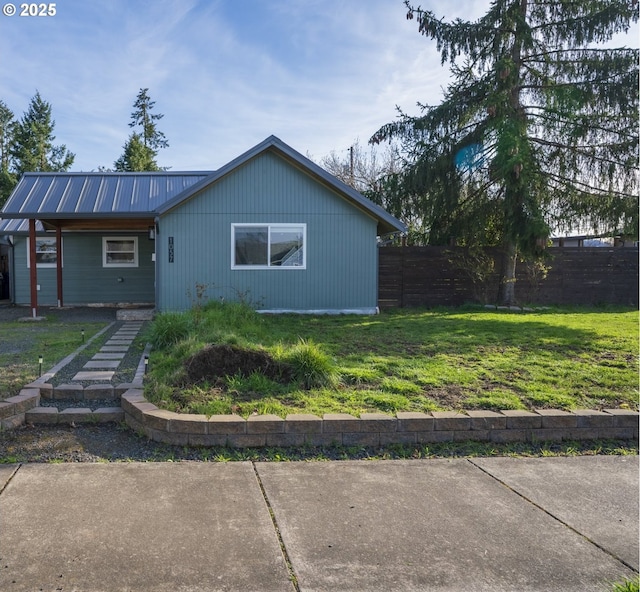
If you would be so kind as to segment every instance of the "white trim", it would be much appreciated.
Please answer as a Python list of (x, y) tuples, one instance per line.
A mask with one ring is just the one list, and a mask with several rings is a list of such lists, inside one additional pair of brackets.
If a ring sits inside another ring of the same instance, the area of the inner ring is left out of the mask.
[[(139, 266), (138, 260), (139, 262), (138, 254), (139, 256), (138, 243), (138, 236), (102, 236), (102, 268), (134, 268)], [(134, 245), (134, 249), (133, 253), (134, 257), (134, 261), (129, 263), (113, 263), (107, 262), (107, 241), (133, 241)]]
[[(53, 242), (56, 246), (56, 257), (58, 257), (60, 250), (57, 246), (57, 241), (56, 237), (46, 236), (36, 236), (36, 243), (40, 240), (54, 241)], [(52, 263), (37, 263), (37, 269), (48, 268), (57, 268), (57, 261)], [(27, 265), (27, 269), (30, 269), (30, 241), (29, 237), (26, 237)], [(64, 251), (63, 249), (62, 262), (63, 267), (64, 265)], [(36, 251), (36, 257), (38, 252)]]
[(380, 312), (378, 307), (364, 307), (366, 308), (344, 309), (268, 309), (258, 310), (255, 312), (262, 314), (290, 314), (313, 315), (376, 315)]
[[(279, 223), (274, 222), (270, 223), (231, 223), (231, 270), (306, 270), (307, 258), (307, 223)], [(236, 248), (235, 241), (235, 236), (236, 228), (248, 228), (246, 227), (262, 228), (266, 228), (268, 233), (267, 242), (267, 265), (248, 265), (236, 264), (235, 259)], [(302, 252), (303, 258), (302, 265), (295, 265), (291, 266), (285, 265), (271, 265), (269, 262), (270, 258), (271, 234), (272, 230), (287, 229), (302, 229)]]

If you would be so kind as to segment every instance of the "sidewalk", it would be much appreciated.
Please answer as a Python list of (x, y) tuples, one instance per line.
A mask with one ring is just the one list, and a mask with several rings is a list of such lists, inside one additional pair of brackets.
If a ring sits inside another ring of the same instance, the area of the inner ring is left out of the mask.
[(215, 591), (457, 591), (611, 591), (611, 583), (638, 571), (638, 457), (595, 456), (562, 458), (502, 458), (399, 461), (362, 461), (279, 463), (149, 463), (0, 465), (0, 589), (7, 592), (42, 590), (83, 591)]

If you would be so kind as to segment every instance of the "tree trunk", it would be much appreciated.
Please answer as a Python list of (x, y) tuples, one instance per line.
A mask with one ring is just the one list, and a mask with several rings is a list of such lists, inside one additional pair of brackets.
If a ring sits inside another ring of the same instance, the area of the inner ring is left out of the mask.
[(516, 245), (513, 241), (509, 241), (505, 246), (502, 257), (502, 271), (499, 290), (499, 303), (503, 305), (511, 305), (515, 304), (515, 289), (516, 275), (517, 249)]

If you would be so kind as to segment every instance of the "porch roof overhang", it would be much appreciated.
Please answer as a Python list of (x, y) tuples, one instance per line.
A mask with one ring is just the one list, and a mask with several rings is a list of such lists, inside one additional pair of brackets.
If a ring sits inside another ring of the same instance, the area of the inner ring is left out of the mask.
[(91, 217), (78, 216), (61, 218), (48, 216), (31, 216), (27, 218), (15, 219), (0, 219), (0, 235), (29, 235), (29, 219), (36, 219), (36, 232), (54, 231), (58, 228), (68, 231), (84, 231), (88, 232), (95, 231), (116, 231), (123, 232), (128, 231), (132, 232), (145, 231), (155, 223), (155, 212), (133, 216)]

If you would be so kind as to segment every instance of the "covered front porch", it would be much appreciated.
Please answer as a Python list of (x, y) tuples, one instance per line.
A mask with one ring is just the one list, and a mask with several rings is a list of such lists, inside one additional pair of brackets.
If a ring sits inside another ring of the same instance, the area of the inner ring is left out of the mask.
[(155, 303), (155, 226), (153, 218), (140, 217), (128, 219), (42, 219), (30, 218), (23, 221), (11, 236), (12, 254), (9, 275), (13, 277), (11, 299), (14, 304), (29, 306), (31, 317), (37, 317), (41, 306), (63, 307), (71, 305), (136, 306), (153, 307)]

